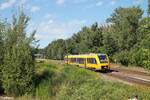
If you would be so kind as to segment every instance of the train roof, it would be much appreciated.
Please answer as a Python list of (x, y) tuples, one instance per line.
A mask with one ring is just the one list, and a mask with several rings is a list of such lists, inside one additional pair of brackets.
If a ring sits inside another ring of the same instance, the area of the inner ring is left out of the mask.
[(101, 55), (105, 55), (107, 54), (97, 53), (91, 53), (87, 54), (83, 54), (73, 55), (67, 55), (64, 57), (71, 56), (75, 56), (73, 57), (82, 56), (92, 56)]

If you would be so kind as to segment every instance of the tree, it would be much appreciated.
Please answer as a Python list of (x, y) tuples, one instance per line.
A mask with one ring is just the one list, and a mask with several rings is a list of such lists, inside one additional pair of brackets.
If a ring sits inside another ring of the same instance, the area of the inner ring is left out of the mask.
[(148, 17), (146, 18), (144, 18), (140, 21), (139, 26), (137, 32), (138, 33), (137, 36), (138, 43), (140, 43), (140, 41), (144, 40), (144, 38), (148, 36), (149, 33), (150, 35), (150, 18)]
[(73, 41), (77, 44), (74, 45), (75, 47), (73, 51), (78, 51), (75, 53), (79, 53), (77, 54), (82, 53), (86, 53), (90, 52), (90, 50), (92, 47), (93, 46), (92, 42), (93, 38), (92, 40), (93, 32), (91, 29), (92, 28), (84, 27), (83, 27), (81, 31), (80, 31), (76, 34), (74, 34), (73, 39), (72, 37)]
[(65, 51), (66, 47), (66, 44), (64, 40), (62, 39), (57, 39), (59, 40), (51, 41), (53, 42), (49, 44), (46, 48), (46, 57), (52, 59), (60, 59), (58, 60), (62, 59), (63, 59), (63, 58), (66, 53), (66, 49)]
[(33, 43), (34, 37), (33, 39), (34, 33), (29, 37), (26, 36), (27, 34), (25, 30), (26, 29), (29, 18), (24, 15), (24, 13), (20, 13), (19, 17), (14, 16), (13, 18), (13, 22), (11, 26), (12, 27), (9, 27), (7, 32), (5, 33), (7, 34), (5, 38), (5, 49), (4, 58), (4, 62), (2, 70), (2, 79), (3, 87), (5, 91), (6, 94), (15, 96), (22, 95), (24, 94), (32, 91), (34, 87), (33, 80), (34, 82), (34, 74), (35, 70), (34, 65), (34, 60), (32, 52), (31, 44)]
[(91, 26), (91, 30), (94, 31), (96, 31), (98, 28), (98, 23), (97, 22), (95, 23)]
[(102, 29), (101, 28), (97, 28), (97, 30), (93, 32), (94, 37), (93, 35), (92, 39), (93, 37), (93, 46), (95, 46), (99, 47), (103, 46), (103, 40)]
[(105, 35), (104, 42), (104, 46), (106, 53), (110, 56), (111, 56), (116, 52), (118, 51), (118, 47), (117, 42), (110, 33), (108, 33)]
[(0, 24), (0, 67), (3, 63), (4, 53), (5, 48), (4, 50), (4, 37), (6, 29), (5, 30), (6, 24), (6, 23), (1, 21)]
[(120, 8), (115, 9), (115, 11), (111, 16), (111, 17), (107, 19), (107, 22), (109, 22), (113, 23), (113, 26), (115, 30), (116, 35), (118, 38), (120, 50), (126, 50), (124, 49), (128, 50), (136, 44), (137, 40), (137, 34), (138, 34), (137, 32), (139, 21), (142, 17), (143, 12), (139, 7), (135, 7), (123, 8), (120, 7)]
[(1, 22), (0, 23), (0, 93), (3, 92), (2, 85), (2, 70), (3, 66), (2, 68), (4, 57), (4, 49), (5, 51), (4, 46), (4, 36), (3, 38), (5, 29), (5, 23)]
[[(94, 23), (91, 28), (92, 32), (91, 41), (92, 39), (91, 44), (92, 42), (92, 48), (89, 50), (92, 52), (99, 53), (101, 48), (103, 45), (103, 41), (102, 28), (101, 27), (99, 28), (97, 24), (97, 27), (93, 30)], [(95, 25), (96, 25), (96, 24), (95, 23)]]

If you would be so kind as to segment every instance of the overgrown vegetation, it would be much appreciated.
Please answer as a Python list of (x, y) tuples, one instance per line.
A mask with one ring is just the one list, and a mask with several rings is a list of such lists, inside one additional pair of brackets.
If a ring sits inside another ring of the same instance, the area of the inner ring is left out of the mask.
[(150, 97), (149, 92), (150, 94), (149, 88), (141, 88), (139, 87), (126, 85), (121, 83), (104, 80), (100, 77), (100, 75), (94, 72), (83, 68), (79, 68), (75, 66), (66, 65), (61, 63), (62, 62), (54, 61), (46, 61), (45, 63), (41, 63), (37, 64), (36, 71), (37, 77), (38, 75), (37, 81), (38, 84), (36, 88), (36, 92), (34, 97), (30, 96), (29, 95), (18, 98), (19, 99), (24, 100), (29, 99), (48, 100), (96, 100), (126, 100), (130, 97), (132, 97), (136, 95), (138, 95), (139, 99), (142, 100), (148, 100)]
[(26, 28), (29, 18), (24, 15), (24, 13), (20, 13), (19, 16), (13, 16), (13, 21), (12, 23), (8, 23), (1, 21), (0, 24), (0, 81), (1, 89), (0, 91), (4, 90), (4, 93), (11, 96), (18, 96), (29, 93), (29, 92), (33, 91), (34, 87), (34, 78), (35, 76), (34, 59), (32, 50), (31, 45), (33, 43), (34, 37), (33, 39), (34, 33), (29, 37), (27, 37)]
[[(59, 65), (53, 62), (49, 62), (38, 64), (35, 69), (35, 65), (34, 52), (38, 52), (33, 48), (33, 42), (35, 42), (34, 36), (35, 32), (29, 37), (27, 36), (26, 29), (29, 20), (30, 19), (23, 14), (25, 13), (20, 13), (19, 16), (14, 16), (12, 22), (9, 23), (5, 21), (0, 20), (0, 93), (3, 92), (7, 95), (14, 96), (20, 96), (24, 95), (25, 97), (20, 98), (31, 99), (35, 98), (38, 99), (56, 99), (67, 100), (82, 99), (86, 100), (97, 99), (104, 99), (117, 100), (115, 99), (125, 100), (129, 97), (134, 95), (138, 95), (142, 99), (150, 99), (150, 94), (149, 89), (138, 88), (118, 83), (113, 83), (102, 79), (97, 75), (93, 72), (84, 69), (80, 69), (73, 66), (63, 65), (59, 61)], [(61, 39), (54, 41), (48, 45), (45, 49), (46, 57), (52, 59), (63, 59), (64, 55), (69, 54), (76, 54), (93, 52), (98, 53), (107, 53), (113, 61), (119, 62), (125, 65), (132, 64), (145, 67), (145, 68), (150, 69), (150, 0), (148, 0), (148, 4), (147, 17), (142, 17), (144, 11), (139, 7), (117, 8), (113, 13), (107, 20), (108, 24), (107, 26), (99, 26), (97, 22), (90, 27), (83, 27), (82, 30), (75, 34), (70, 38), (65, 40)]]
[(134, 65), (144, 67), (150, 69), (150, 16), (149, 18), (150, 11), (150, 1), (148, 0), (148, 6), (147, 17), (142, 17), (143, 15), (143, 10), (139, 7), (140, 6), (136, 7), (135, 6), (126, 8), (120, 7), (115, 9), (111, 16), (106, 20), (108, 24), (104, 26), (100, 26), (96, 23), (94, 24), (90, 27), (83, 27), (82, 30), (76, 33), (70, 38), (65, 40), (61, 39), (56, 40), (51, 43), (45, 48), (46, 56), (47, 58), (54, 59), (63, 59), (64, 55), (69, 54), (73, 54), (94, 53), (107, 53), (110, 57), (112, 61), (116, 61), (122, 64), (127, 65), (131, 64)]

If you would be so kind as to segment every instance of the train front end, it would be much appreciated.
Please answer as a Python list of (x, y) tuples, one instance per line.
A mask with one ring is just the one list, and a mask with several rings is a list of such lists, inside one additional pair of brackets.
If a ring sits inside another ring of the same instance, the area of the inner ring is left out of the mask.
[(99, 67), (100, 65), (101, 70), (110, 70), (110, 64), (108, 56), (105, 54), (98, 54), (98, 56), (100, 64)]

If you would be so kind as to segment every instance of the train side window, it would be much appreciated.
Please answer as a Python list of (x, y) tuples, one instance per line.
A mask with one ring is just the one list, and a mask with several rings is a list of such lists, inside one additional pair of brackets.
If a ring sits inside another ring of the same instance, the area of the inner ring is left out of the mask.
[(78, 58), (76, 58), (76, 63), (79, 63)]
[(74, 63), (76, 62), (76, 58), (71, 58), (71, 62)]
[(73, 58), (73, 62), (76, 63), (76, 58)]
[(80, 64), (84, 64), (84, 59), (82, 58), (78, 58), (79, 65)]
[(87, 58), (87, 63), (93, 64), (97, 64), (96, 59), (94, 58)]
[(76, 58), (76, 63), (80, 63), (78, 61), (78, 58)]

